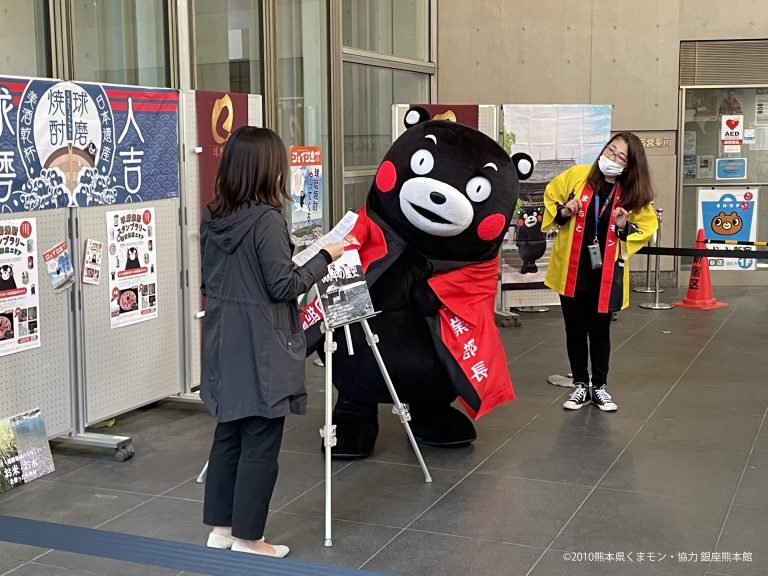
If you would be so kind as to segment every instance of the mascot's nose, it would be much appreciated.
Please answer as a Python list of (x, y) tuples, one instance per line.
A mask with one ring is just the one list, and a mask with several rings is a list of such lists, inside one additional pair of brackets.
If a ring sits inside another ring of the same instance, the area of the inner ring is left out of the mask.
[(432, 202), (439, 205), (440, 204), (444, 204), (447, 200), (445, 196), (441, 193), (434, 191), (433, 190), (430, 194), (430, 198)]

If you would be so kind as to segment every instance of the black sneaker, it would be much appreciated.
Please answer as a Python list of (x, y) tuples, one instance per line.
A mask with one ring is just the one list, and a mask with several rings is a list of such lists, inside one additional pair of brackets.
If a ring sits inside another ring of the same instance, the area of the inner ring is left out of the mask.
[(592, 401), (600, 410), (607, 411), (616, 411), (618, 407), (616, 403), (613, 400), (611, 396), (605, 389), (604, 385), (593, 390), (592, 397)]
[(591, 403), (590, 393), (586, 384), (580, 382), (576, 382), (574, 391), (570, 395), (567, 401), (563, 403), (563, 408), (570, 410), (576, 410), (582, 408), (582, 407)]

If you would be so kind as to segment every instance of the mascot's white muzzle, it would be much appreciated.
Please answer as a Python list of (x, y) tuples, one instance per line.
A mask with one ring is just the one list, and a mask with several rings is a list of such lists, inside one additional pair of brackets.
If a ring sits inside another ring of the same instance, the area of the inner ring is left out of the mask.
[(402, 185), (399, 196), (401, 211), (412, 225), (418, 229), (433, 236), (444, 237), (449, 237), (458, 235), (468, 228), (474, 218), (474, 211), (470, 200), (457, 189), (441, 181), (424, 177), (417, 177), (408, 180)]

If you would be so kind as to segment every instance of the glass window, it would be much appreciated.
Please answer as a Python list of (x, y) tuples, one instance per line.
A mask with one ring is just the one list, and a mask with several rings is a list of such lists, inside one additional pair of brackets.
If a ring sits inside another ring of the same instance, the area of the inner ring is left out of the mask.
[[(718, 235), (713, 239), (764, 240), (760, 231), (768, 229), (768, 87), (756, 88), (699, 88), (685, 89), (684, 133), (682, 139), (682, 185), (680, 243), (685, 246), (693, 246), (699, 226), (704, 228), (709, 239), (713, 233)], [(728, 218), (739, 216), (739, 226), (718, 231), (715, 226), (713, 215), (718, 217), (720, 210)], [(739, 263), (734, 260), (726, 268), (719, 264), (710, 264), (710, 270), (734, 270)], [(690, 260), (685, 258), (683, 269), (687, 269)], [(758, 262), (756, 268), (763, 268), (762, 262)], [(757, 237), (750, 233), (756, 229)], [(749, 264), (746, 270), (755, 269)]]
[(430, 75), (350, 63), (344, 63), (343, 73), (344, 131), (344, 170), (375, 169), (392, 143), (392, 105), (428, 102)]
[(429, 61), (429, 0), (343, 0), (342, 41), (345, 47), (361, 49), (386, 55), (425, 61)]
[(196, 71), (196, 88), (204, 90), (258, 94), (262, 94), (261, 22), (260, 1), (256, 0), (194, 0), (194, 27)]
[[(327, 0), (276, 0), (276, 38), (278, 115), (276, 129), (287, 146), (296, 145), (321, 146), (324, 175), (328, 174), (329, 147), (328, 124), (328, 68)], [(329, 221), (329, 202), (323, 201), (323, 216), (325, 223)], [(330, 199), (326, 177), (323, 198)]]
[(170, 86), (170, 71), (168, 53), (168, 34), (167, 2), (163, 0), (135, 0), (131, 2), (72, 2), (73, 24), (74, 80), (104, 82), (148, 86)]
[(369, 176), (349, 178), (345, 179), (344, 190), (344, 206), (345, 210), (355, 211), (361, 208), (364, 204), (368, 194), (372, 182), (374, 178), (374, 173)]
[(2, 55), (0, 59), (0, 69), (4, 75), (51, 77), (51, 68), (48, 5), (48, 0), (4, 0), (0, 22), (0, 46), (2, 46)]

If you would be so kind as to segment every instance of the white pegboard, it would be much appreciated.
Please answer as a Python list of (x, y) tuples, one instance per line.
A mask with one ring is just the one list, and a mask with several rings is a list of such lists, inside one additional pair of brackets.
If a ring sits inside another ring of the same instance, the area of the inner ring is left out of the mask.
[[(196, 319), (196, 315), (201, 309), (200, 293), (201, 273), (199, 238), (199, 230), (201, 221), (199, 163), (195, 149), (198, 145), (195, 91), (183, 91), (182, 96), (183, 118), (182, 139), (184, 166), (182, 172), (184, 179), (185, 233), (185, 273), (188, 280), (185, 284), (186, 295), (185, 299), (186, 305), (184, 321), (189, 323), (188, 340), (185, 344), (188, 374), (187, 391), (199, 386), (201, 370), (201, 321)], [(248, 124), (254, 126), (262, 126), (262, 97), (258, 95), (248, 95)]]
[[(99, 286), (82, 285), (83, 358), (84, 362), (85, 426), (180, 392), (181, 385), (180, 352), (181, 348), (180, 287), (180, 251), (179, 200), (175, 198), (128, 205), (132, 208), (155, 207), (156, 224), (157, 284), (158, 318), (115, 329), (111, 329), (109, 283), (105, 273)], [(78, 209), (79, 237), (83, 243), (88, 238), (107, 243), (106, 213), (125, 206), (103, 206)]]
[[(478, 105), (478, 129), (491, 138), (498, 141), (499, 135), (499, 107), (495, 105)], [(394, 104), (392, 107), (392, 138), (394, 142), (406, 129), (404, 123), (405, 115), (412, 105), (409, 104)]]
[[(39, 270), (38, 284), (39, 304), (38, 318), (41, 347), (0, 357), (0, 418), (6, 418), (39, 407), (45, 420), (46, 430), (49, 437), (64, 435), (74, 430), (74, 423), (72, 407), (72, 390), (70, 386), (71, 354), (70, 290), (54, 294), (44, 266)], [(35, 256), (39, 264), (42, 260), (41, 253), (68, 238), (69, 209), (60, 209), (29, 213), (3, 215), (12, 218), (35, 218), (37, 226), (37, 246)]]

